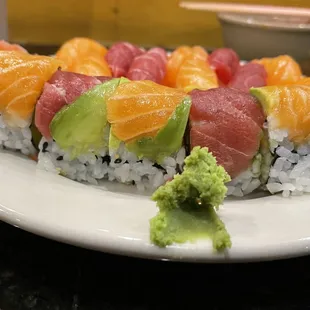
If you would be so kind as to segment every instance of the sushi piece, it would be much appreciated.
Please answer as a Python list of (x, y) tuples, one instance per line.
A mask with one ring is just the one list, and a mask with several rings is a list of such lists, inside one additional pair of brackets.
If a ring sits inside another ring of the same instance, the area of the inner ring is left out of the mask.
[(188, 119), (191, 102), (190, 97), (182, 91), (157, 84), (151, 81), (130, 81), (125, 78), (116, 78), (95, 86), (81, 95), (72, 103), (63, 107), (55, 115), (50, 124), (51, 140), (43, 138), (40, 144), (39, 167), (65, 176), (78, 181), (85, 181), (95, 185), (100, 180), (106, 179), (123, 183), (135, 184), (139, 190), (154, 190), (181, 171), (185, 156), (185, 149), (183, 145), (183, 139)]
[(36, 105), (35, 124), (42, 135), (47, 139), (51, 139), (50, 124), (56, 113), (64, 106), (72, 103), (85, 92), (97, 85), (101, 84), (112, 78), (108, 77), (96, 77), (65, 71), (57, 70), (49, 80), (45, 84), (41, 95)]
[(235, 51), (229, 48), (219, 48), (215, 50), (209, 55), (208, 60), (211, 66), (215, 71), (219, 80), (222, 84), (227, 85), (231, 80), (237, 71), (239, 67), (240, 60), (238, 55), (237, 55)]
[(120, 42), (113, 44), (105, 56), (105, 58), (111, 70), (113, 77), (125, 77), (127, 74), (131, 64), (136, 57), (143, 54), (145, 52), (137, 46), (127, 42)]
[(207, 52), (203, 49), (199, 47), (193, 47), (193, 54), (185, 59), (181, 65), (178, 71), (176, 78), (176, 87), (182, 89), (186, 92), (190, 92), (191, 90), (196, 89), (205, 90), (218, 87), (219, 86), (216, 74), (214, 70), (210, 66), (208, 63), (208, 56)]
[(266, 86), (267, 77), (267, 73), (263, 65), (256, 63), (248, 63), (242, 66), (239, 66), (235, 74), (230, 81), (228, 85), (228, 87), (229, 87), (241, 90), (247, 92), (249, 91), (251, 87), (261, 87)]
[(105, 55), (107, 54), (107, 49), (102, 45), (94, 40), (86, 38), (81, 38), (77, 37), (67, 41), (63, 44), (57, 52), (55, 56), (58, 59), (62, 60), (66, 65), (66, 70), (69, 71), (86, 75), (94, 76), (98, 75), (101, 76), (110, 76), (112, 75), (108, 65), (105, 59)]
[(291, 57), (287, 55), (282, 55), (277, 57), (271, 58), (264, 58), (257, 60), (253, 60), (253, 62), (260, 64), (264, 66), (267, 73), (267, 86), (279, 85), (283, 85), (295, 83), (302, 77), (301, 69), (298, 63)]
[(254, 88), (250, 91), (261, 103), (267, 118), (266, 126), (268, 129), (268, 136), (271, 153), (273, 157), (273, 162), (269, 174), (269, 178), (266, 187), (271, 193), (281, 193), (285, 197), (292, 195), (300, 195), (306, 192), (310, 192), (310, 163), (309, 159), (310, 149), (309, 143), (310, 131), (310, 121), (309, 117), (310, 111), (310, 85), (303, 85), (293, 84), (289, 85), (270, 86), (259, 88)]
[[(177, 87), (177, 80), (179, 73), (180, 69), (184, 63), (188, 60), (199, 59), (198, 67), (199, 71), (199, 79), (204, 74), (200, 74), (204, 71), (206, 65), (201, 63), (207, 61), (208, 54), (202, 47), (198, 46), (192, 46), (194, 47), (186, 46), (181, 46), (172, 52), (169, 58), (167, 63), (166, 74), (162, 83), (164, 85), (171, 87)], [(188, 86), (189, 82), (193, 83), (194, 70), (197, 63), (190, 65), (187, 63), (184, 70), (181, 74), (179, 82), (179, 88), (183, 88), (185, 83), (183, 82), (184, 79)]]
[(185, 149), (183, 146), (183, 139), (188, 119), (191, 103), (191, 99), (185, 92), (157, 84), (151, 81), (135, 81), (121, 84), (107, 102), (107, 112), (108, 120), (111, 125), (110, 135), (109, 150), (111, 161), (110, 167), (115, 169), (109, 176), (110, 180), (116, 179), (125, 183), (134, 181), (139, 190), (153, 190), (167, 181), (173, 178), (176, 173), (181, 171), (185, 155)]
[(157, 83), (161, 83), (166, 73), (166, 68), (167, 58), (166, 51), (161, 48), (155, 47), (146, 52), (146, 53), (136, 57), (133, 61), (131, 65), (127, 74), (127, 78), (131, 80), (150, 80)]
[(249, 94), (239, 90), (226, 88), (218, 88), (205, 91), (195, 90), (190, 93), (192, 104), (190, 114), (190, 145), (191, 149), (196, 146), (207, 147), (211, 153), (215, 156), (218, 164), (223, 166), (226, 171), (230, 176), (232, 180), (228, 185), (228, 195), (241, 196), (248, 194), (261, 186), (266, 181), (261, 178), (266, 175), (264, 166), (264, 162), (261, 147), (261, 143), (263, 136), (264, 113), (258, 101)]
[(49, 126), (51, 135), (51, 139), (42, 138), (39, 146), (40, 152), (38, 158), (38, 167), (67, 177), (74, 180), (81, 181), (85, 181), (92, 184), (97, 184), (97, 180), (103, 179), (107, 172), (107, 164), (110, 162), (108, 154), (109, 132), (109, 125), (107, 121), (106, 101), (113, 93), (120, 83), (124, 81), (120, 79), (113, 79), (96, 85), (79, 96), (70, 104), (63, 106), (54, 116)]
[(185, 58), (191, 55), (192, 55), (192, 48), (189, 46), (181, 46), (172, 52), (172, 53), (169, 58), (167, 63), (166, 74), (164, 78), (163, 84), (170, 87), (175, 87), (175, 82), (179, 69)]
[(4, 147), (8, 149), (17, 150), (21, 151), (25, 155), (35, 154), (36, 150), (32, 142), (32, 121), (36, 102), (42, 91), (44, 84), (63, 63), (55, 58), (37, 55), (31, 55), (25, 52), (7, 51), (0, 51), (0, 124), (0, 146)]

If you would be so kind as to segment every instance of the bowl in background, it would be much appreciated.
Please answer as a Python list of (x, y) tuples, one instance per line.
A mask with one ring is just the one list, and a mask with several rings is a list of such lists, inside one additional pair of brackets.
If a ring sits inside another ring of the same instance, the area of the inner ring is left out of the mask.
[(251, 16), (249, 15), (227, 14), (222, 13), (217, 15), (222, 28), (224, 45), (235, 50), (243, 60), (250, 60), (265, 57), (273, 57), (285, 54), (292, 56), (296, 61), (300, 63), (302, 70), (305, 75), (310, 75), (310, 19), (297, 17), (260, 16), (262, 15)]

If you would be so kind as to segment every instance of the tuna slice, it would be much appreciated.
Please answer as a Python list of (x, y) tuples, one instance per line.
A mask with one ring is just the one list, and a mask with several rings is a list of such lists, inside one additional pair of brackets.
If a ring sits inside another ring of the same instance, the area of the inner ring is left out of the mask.
[(43, 91), (36, 105), (35, 118), (35, 125), (44, 137), (47, 139), (51, 138), (49, 126), (56, 113), (64, 106), (73, 102), (82, 94), (95, 86), (111, 79), (110, 77), (95, 77), (69, 72), (57, 70), (54, 74), (44, 86)]
[(166, 73), (167, 56), (165, 50), (161, 48), (152, 48), (146, 53), (135, 58), (130, 67), (127, 76), (131, 80), (150, 80), (157, 83), (161, 83)]
[(266, 86), (267, 78), (267, 73), (263, 65), (255, 63), (249, 63), (239, 67), (237, 71), (228, 85), (229, 87), (238, 89), (247, 92), (249, 91), (251, 87), (261, 87)]
[(232, 179), (237, 176), (249, 167), (253, 158), (259, 149), (264, 119), (264, 114), (257, 100), (249, 94), (238, 90), (226, 88), (217, 88), (205, 91), (195, 90), (190, 93), (192, 99), (192, 103), (190, 115), (190, 142), (191, 148), (197, 146), (208, 147), (216, 158), (218, 163), (223, 166)]
[(211, 66), (215, 71), (219, 80), (225, 85), (227, 85), (230, 81), (237, 70), (238, 69), (240, 60), (238, 55), (231, 49), (227, 48), (219, 48), (212, 52), (209, 56), (208, 60)]
[(112, 72), (113, 77), (125, 77), (134, 58), (144, 53), (144, 51), (138, 47), (134, 45), (127, 42), (119, 42), (112, 45), (105, 57), (106, 61), (107, 61)]

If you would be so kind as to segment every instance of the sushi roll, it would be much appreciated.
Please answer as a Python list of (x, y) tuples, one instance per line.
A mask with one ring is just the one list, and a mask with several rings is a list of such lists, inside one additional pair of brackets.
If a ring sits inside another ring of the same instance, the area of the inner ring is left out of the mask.
[(141, 191), (153, 190), (173, 178), (176, 173), (181, 172), (185, 156), (185, 149), (183, 145), (183, 139), (190, 111), (191, 99), (185, 92), (157, 84), (151, 81), (130, 81), (125, 78), (114, 78), (90, 89), (77, 98), (71, 104), (63, 106), (54, 116), (49, 126), (51, 135), (50, 139), (44, 137), (40, 143), (39, 167), (65, 176), (74, 180), (97, 184), (99, 180), (106, 179), (128, 184), (134, 184)]
[(34, 136), (37, 132), (32, 123), (34, 115), (34, 111), (37, 99), (40, 95), (43, 88), (44, 84), (58, 68), (62, 66), (62, 62), (51, 57), (36, 55), (32, 55), (20, 50), (21, 51), (0, 51), (0, 147), (21, 152), (26, 155), (32, 156), (36, 154), (36, 150), (35, 145), (36, 141), (36, 137)]
[[(244, 196), (261, 187), (267, 180), (270, 164), (268, 144), (264, 137), (264, 113), (258, 101), (251, 95), (243, 91), (226, 88), (218, 88), (205, 91), (195, 90), (188, 94), (181, 90), (160, 85), (150, 81), (130, 81), (124, 78), (115, 78), (98, 85), (94, 85), (80, 95), (76, 93), (71, 103), (56, 104), (57, 98), (46, 100), (54, 95), (46, 86), (37, 106), (36, 115), (41, 116), (36, 119), (36, 125), (41, 131), (44, 137), (40, 143), (39, 166), (77, 181), (84, 181), (97, 185), (99, 180), (105, 179), (122, 183), (133, 184), (140, 190), (153, 191), (182, 171), (185, 157), (196, 146), (207, 147), (231, 177), (232, 181), (228, 185), (227, 195)], [(58, 72), (62, 77), (65, 85), (69, 85), (72, 74)], [(67, 86), (63, 93), (72, 98), (71, 88)], [(47, 110), (51, 104), (53, 112)]]
[(265, 125), (267, 129), (270, 152), (272, 156), (272, 163), (268, 177), (266, 188), (270, 193), (281, 193), (285, 197), (292, 195), (300, 195), (306, 192), (310, 192), (310, 145), (309, 141), (310, 133), (310, 122), (309, 118), (310, 112), (310, 85), (301, 85), (302, 79), (300, 84), (269, 86), (251, 89), (251, 93), (260, 101), (267, 119)]

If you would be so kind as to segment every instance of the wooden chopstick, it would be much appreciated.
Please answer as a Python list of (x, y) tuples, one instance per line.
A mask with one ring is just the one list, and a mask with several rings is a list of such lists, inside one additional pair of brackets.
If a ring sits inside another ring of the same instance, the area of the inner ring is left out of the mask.
[(204, 2), (198, 2), (180, 1), (179, 4), (180, 7), (191, 10), (195, 10), (208, 11), (222, 13), (231, 13), (257, 15), (272, 15), (298, 17), (310, 17), (310, 9), (306, 8), (287, 7), (266, 5), (252, 5), (242, 4), (226, 3)]

